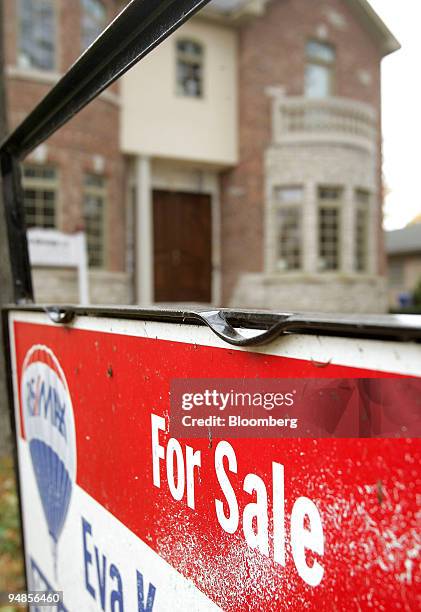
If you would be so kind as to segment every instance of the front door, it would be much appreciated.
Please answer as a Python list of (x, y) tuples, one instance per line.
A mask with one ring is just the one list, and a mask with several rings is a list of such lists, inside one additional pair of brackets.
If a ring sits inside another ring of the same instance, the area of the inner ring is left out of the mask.
[(211, 287), (212, 261), (211, 248), (212, 236), (211, 213), (211, 199), (209, 195), (192, 193), (155, 190), (153, 194), (154, 256), (154, 298), (156, 302), (211, 302)]

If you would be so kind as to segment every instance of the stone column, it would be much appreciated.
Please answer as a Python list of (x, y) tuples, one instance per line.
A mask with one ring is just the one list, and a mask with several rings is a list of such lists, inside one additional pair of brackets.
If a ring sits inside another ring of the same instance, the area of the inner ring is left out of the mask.
[(355, 272), (355, 252), (356, 246), (355, 241), (356, 237), (355, 233), (356, 223), (356, 205), (353, 186), (347, 185), (344, 190), (342, 199), (341, 220), (341, 232), (340, 245), (341, 251), (340, 255), (341, 259), (341, 270), (347, 274), (351, 274)]
[(381, 215), (379, 211), (381, 207), (380, 198), (378, 192), (370, 193), (367, 216), (367, 273), (374, 275), (378, 274), (378, 259), (379, 247), (378, 242), (379, 238), (378, 225)]
[(136, 197), (135, 208), (135, 220), (136, 234), (135, 247), (136, 251), (135, 264), (136, 296), (137, 303), (143, 306), (147, 306), (152, 304), (154, 300), (153, 271), (154, 260), (153, 253), (153, 222), (151, 172), (151, 165), (150, 158), (146, 156), (139, 156), (136, 158), (135, 169)]

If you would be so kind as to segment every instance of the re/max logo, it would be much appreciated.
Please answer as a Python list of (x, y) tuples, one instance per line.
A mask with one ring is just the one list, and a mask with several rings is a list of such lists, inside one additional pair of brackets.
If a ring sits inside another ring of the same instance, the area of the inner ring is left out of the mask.
[(61, 403), (59, 392), (56, 387), (50, 384), (48, 386), (45, 381), (39, 376), (36, 378), (31, 378), (26, 384), (26, 405), (30, 416), (35, 417), (39, 416), (50, 421), (51, 425), (56, 428), (63, 437), (67, 440), (65, 416), (66, 405), (64, 399)]

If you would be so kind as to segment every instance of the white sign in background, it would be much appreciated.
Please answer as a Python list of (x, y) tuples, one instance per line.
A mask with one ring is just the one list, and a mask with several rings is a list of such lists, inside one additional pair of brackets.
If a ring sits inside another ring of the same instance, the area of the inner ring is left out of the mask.
[(66, 234), (53, 229), (32, 228), (27, 231), (29, 252), (31, 265), (35, 267), (39, 267), (76, 268), (78, 273), (79, 301), (81, 305), (89, 305), (89, 286), (87, 256), (86, 237), (83, 232), (78, 232), (74, 234)]

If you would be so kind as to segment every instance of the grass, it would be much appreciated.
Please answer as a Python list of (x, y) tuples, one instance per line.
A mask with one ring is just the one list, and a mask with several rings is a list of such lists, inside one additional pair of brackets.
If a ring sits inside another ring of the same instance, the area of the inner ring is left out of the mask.
[[(24, 566), (21, 545), (19, 511), (13, 463), (11, 457), (0, 458), (0, 593), (25, 590), (24, 575)], [(10, 606), (2, 606), (0, 602), (0, 608), (2, 612), (13, 612), (18, 609)], [(19, 608), (21, 612), (23, 608)]]

